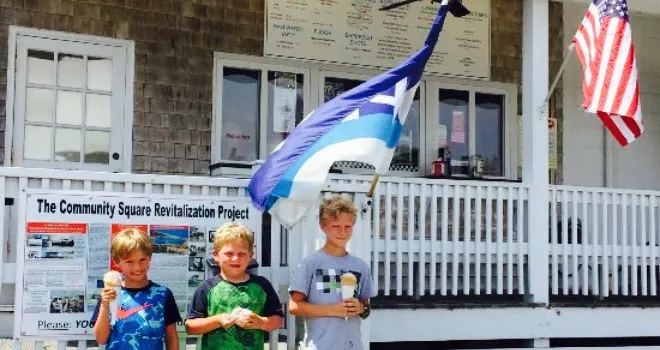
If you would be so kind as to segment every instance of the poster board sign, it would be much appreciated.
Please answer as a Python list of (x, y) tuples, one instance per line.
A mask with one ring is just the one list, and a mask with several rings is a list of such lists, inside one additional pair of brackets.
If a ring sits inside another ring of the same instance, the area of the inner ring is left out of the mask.
[[(265, 35), (264, 56), (305, 59), (330, 63), (375, 67), (385, 69), (392, 68), (413, 53), (421, 49), (438, 9), (439, 4), (422, 1), (403, 6), (389, 11), (379, 11), (381, 7), (390, 4), (395, 0), (366, 1), (362, 0), (318, 0), (310, 1), (288, 0), (266, 0)], [(426, 72), (440, 75), (486, 79), (490, 78), (490, 0), (462, 0), (472, 14), (461, 18), (447, 16), (438, 44), (426, 68)]]
[[(557, 118), (548, 118), (548, 168), (555, 171), (558, 167), (558, 122)], [(517, 116), (518, 124), (518, 177), (522, 178), (523, 147), (523, 115)]]
[(230, 221), (240, 221), (255, 232), (255, 240), (260, 240), (261, 216), (252, 206), (248, 198), (172, 196), (140, 194), (43, 190), (28, 190), (21, 195), (19, 203), (19, 238), (17, 291), (16, 296), (15, 337), (37, 339), (92, 335), (93, 331), (89, 322), (100, 298), (103, 275), (111, 269), (110, 248), (111, 239), (124, 228), (132, 226), (147, 231), (154, 241), (155, 247), (148, 276), (153, 281), (171, 289), (177, 302), (181, 316), (185, 317), (189, 303), (198, 284), (211, 275), (205, 259), (212, 254), (212, 236), (216, 228)]
[(557, 118), (548, 118), (548, 130), (549, 134), (548, 137), (549, 142), (548, 146), (549, 160), (548, 158), (549, 169), (557, 170), (558, 166), (557, 158), (558, 152), (558, 143), (557, 122)]

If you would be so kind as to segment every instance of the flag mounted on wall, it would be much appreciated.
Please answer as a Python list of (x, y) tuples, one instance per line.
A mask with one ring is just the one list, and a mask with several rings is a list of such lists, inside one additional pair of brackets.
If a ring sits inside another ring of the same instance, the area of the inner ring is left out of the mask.
[(388, 168), (426, 65), (435, 47), (448, 12), (461, 16), (469, 13), (458, 0), (443, 0), (422, 49), (391, 70), (373, 78), (321, 105), (309, 114), (269, 156), (251, 178), (248, 190), (255, 208), (268, 212), (282, 225), (290, 228), (303, 217), (309, 208), (317, 202), (331, 166), (337, 161), (355, 161), (370, 164), (375, 168), (376, 175), (384, 173)]
[(626, 146), (642, 136), (643, 130), (638, 75), (631, 29), (629, 22), (629, 12), (626, 0), (593, 0), (575, 36), (572, 41), (583, 67), (583, 87), (584, 99), (582, 106), (586, 111), (597, 115), (621, 146)]

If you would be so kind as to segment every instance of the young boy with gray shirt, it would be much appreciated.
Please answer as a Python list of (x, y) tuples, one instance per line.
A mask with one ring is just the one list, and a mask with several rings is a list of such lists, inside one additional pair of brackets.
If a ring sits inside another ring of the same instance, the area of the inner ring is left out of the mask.
[[(306, 334), (303, 343), (303, 349), (326, 350), (363, 350), (360, 328), (362, 320), (370, 314), (369, 299), (376, 295), (372, 292), (370, 267), (365, 261), (348, 253), (346, 247), (352, 235), (356, 216), (356, 209), (351, 201), (336, 196), (324, 201), (319, 210), (320, 227), (326, 235), (326, 243), (322, 248), (305, 258), (294, 272), (289, 290), (291, 297), (289, 303), (290, 314), (305, 317)], [(357, 279), (357, 287), (354, 292), (354, 298), (342, 300), (340, 280), (341, 274), (351, 272)]]

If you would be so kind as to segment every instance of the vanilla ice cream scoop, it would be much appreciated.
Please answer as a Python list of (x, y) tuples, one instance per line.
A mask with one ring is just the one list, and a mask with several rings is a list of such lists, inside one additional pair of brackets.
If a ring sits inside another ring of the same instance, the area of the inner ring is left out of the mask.
[[(357, 287), (357, 277), (352, 273), (348, 272), (341, 275), (340, 279), (342, 298), (344, 300), (350, 299), (354, 297), (354, 294)], [(345, 316), (345, 320), (349, 319)]]
[(357, 287), (357, 280), (356, 276), (352, 273), (351, 272), (347, 272), (340, 276), (341, 284), (343, 286), (352, 286)]
[(115, 323), (117, 319), (118, 302), (117, 298), (121, 290), (122, 278), (120, 273), (113, 270), (106, 273), (103, 279), (104, 283), (104, 287), (108, 288), (113, 288), (116, 294), (115, 299), (110, 302), (109, 306), (111, 318), (111, 324)]
[(105, 287), (121, 287), (122, 279), (121, 274), (117, 271), (111, 270), (113, 271), (109, 271), (104, 275), (103, 279)]

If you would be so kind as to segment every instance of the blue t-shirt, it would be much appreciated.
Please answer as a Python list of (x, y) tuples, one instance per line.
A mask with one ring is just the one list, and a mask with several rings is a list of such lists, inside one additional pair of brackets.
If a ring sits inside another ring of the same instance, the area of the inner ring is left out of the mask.
[[(112, 326), (106, 349), (113, 350), (162, 349), (164, 342), (165, 330), (166, 326), (180, 322), (181, 319), (176, 302), (170, 289), (150, 281), (148, 285), (142, 288), (127, 288), (123, 287), (118, 297), (117, 321)], [(100, 306), (99, 302), (91, 320), (92, 325), (96, 323)]]

